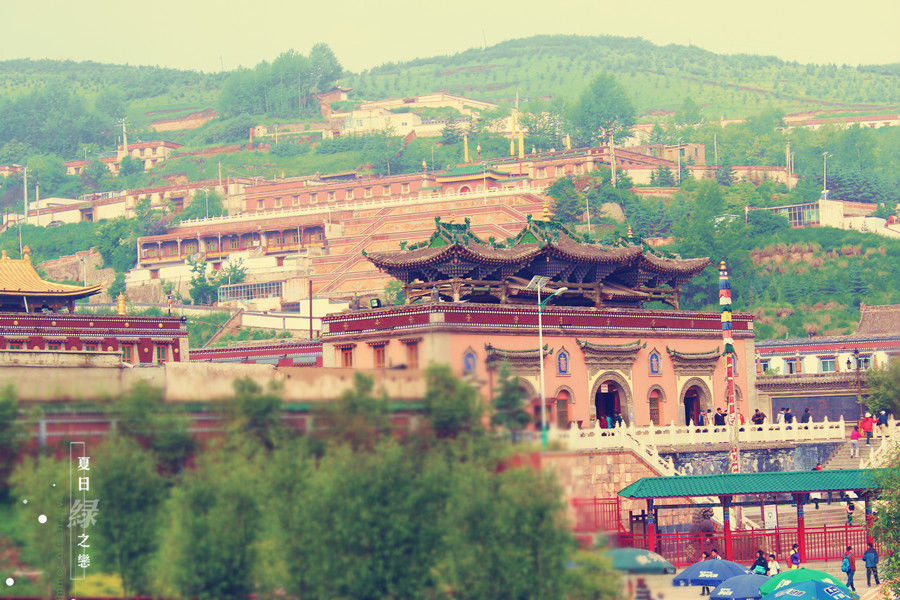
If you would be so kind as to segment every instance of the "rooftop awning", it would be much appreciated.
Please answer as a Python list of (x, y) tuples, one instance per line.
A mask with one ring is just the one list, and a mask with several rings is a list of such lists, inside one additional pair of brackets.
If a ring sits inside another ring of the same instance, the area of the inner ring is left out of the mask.
[(786, 472), (677, 476), (645, 477), (622, 489), (618, 495), (629, 498), (666, 498), (777, 493), (842, 491), (849, 490), (878, 490), (877, 474), (880, 470), (850, 469), (852, 470), (833, 470)]

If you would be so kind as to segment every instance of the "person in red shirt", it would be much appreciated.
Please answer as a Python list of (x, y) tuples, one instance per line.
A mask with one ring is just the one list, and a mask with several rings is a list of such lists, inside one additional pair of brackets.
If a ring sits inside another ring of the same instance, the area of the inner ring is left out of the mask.
[(875, 420), (872, 417), (871, 413), (867, 412), (864, 418), (860, 420), (859, 424), (861, 429), (865, 432), (866, 438), (866, 444), (869, 445), (872, 437), (873, 429)]
[(852, 546), (848, 545), (842, 562), (842, 571), (847, 573), (847, 581), (846, 586), (855, 592), (855, 588), (853, 580), (855, 572), (855, 558), (852, 552)]

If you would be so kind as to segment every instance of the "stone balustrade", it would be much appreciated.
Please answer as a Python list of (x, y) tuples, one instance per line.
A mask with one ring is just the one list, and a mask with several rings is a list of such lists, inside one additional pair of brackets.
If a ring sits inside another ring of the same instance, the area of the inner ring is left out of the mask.
[[(608, 429), (599, 428), (599, 422), (596, 427), (579, 429), (573, 425), (568, 429), (550, 428), (550, 438), (572, 450), (632, 448), (635, 441), (648, 448), (693, 446), (700, 445), (728, 445), (731, 440), (731, 429), (726, 426), (691, 426), (679, 425), (634, 427), (629, 425)], [(748, 423), (739, 427), (738, 438), (740, 444), (771, 443), (841, 442), (849, 437), (844, 420), (830, 421), (826, 418), (817, 422), (784, 424), (776, 423), (757, 425)]]

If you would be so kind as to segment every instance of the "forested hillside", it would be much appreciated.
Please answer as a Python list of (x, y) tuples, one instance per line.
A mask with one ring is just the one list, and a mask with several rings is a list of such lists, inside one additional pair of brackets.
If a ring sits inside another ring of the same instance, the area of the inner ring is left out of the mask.
[(542, 99), (572, 101), (592, 77), (602, 72), (612, 73), (623, 84), (639, 112), (655, 109), (676, 110), (686, 96), (702, 105), (706, 118), (742, 117), (757, 111), (763, 106), (774, 105), (788, 111), (803, 110), (833, 105), (896, 104), (900, 101), (900, 77), (893, 66), (853, 67), (830, 65), (805, 65), (772, 57), (751, 55), (720, 55), (692, 46), (658, 46), (639, 38), (563, 36), (537, 36), (504, 42), (484, 49), (472, 49), (450, 56), (439, 56), (383, 65), (346, 78), (342, 81), (364, 97), (396, 97), (440, 90), (481, 99), (513, 102), (518, 91), (521, 98), (533, 101)]

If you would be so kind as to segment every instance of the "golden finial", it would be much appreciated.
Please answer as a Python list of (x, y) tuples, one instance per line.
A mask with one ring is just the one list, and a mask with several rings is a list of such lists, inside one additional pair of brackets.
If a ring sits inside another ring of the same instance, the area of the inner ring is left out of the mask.
[(126, 315), (126, 298), (124, 293), (120, 293), (117, 297), (117, 314), (122, 315)]
[(423, 158), (422, 165), (423, 171), (426, 171), (427, 169), (427, 164), (425, 160)]
[(30, 261), (30, 255), (31, 251), (29, 246), (26, 245), (22, 250), (23, 255), (23, 259)]
[(545, 198), (543, 206), (543, 221), (551, 221), (551, 212), (549, 198)]
[(455, 224), (455, 215), (451, 214), (449, 221), (450, 224)]
[(633, 237), (633, 233), (632, 228), (629, 223), (627, 230), (627, 236), (628, 238), (632, 238)]

